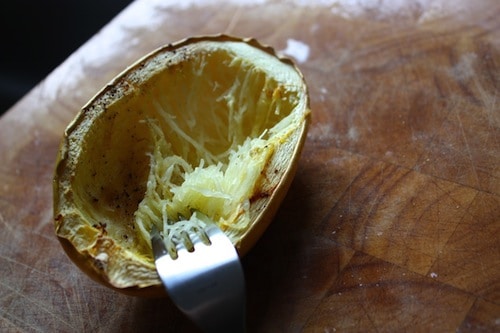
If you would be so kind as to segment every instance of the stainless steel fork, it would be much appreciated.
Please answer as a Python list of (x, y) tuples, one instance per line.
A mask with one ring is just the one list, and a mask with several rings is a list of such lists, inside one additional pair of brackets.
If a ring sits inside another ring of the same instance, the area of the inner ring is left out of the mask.
[(245, 332), (245, 304), (246, 300), (243, 270), (236, 250), (229, 239), (215, 224), (211, 223), (203, 229), (209, 242), (203, 240), (198, 233), (194, 232), (187, 234), (193, 246), (181, 242), (177, 242), (174, 256), (169, 253), (157, 228), (153, 226), (151, 238), (156, 267), (158, 273), (170, 297), (179, 309), (183, 312), (205, 332)]

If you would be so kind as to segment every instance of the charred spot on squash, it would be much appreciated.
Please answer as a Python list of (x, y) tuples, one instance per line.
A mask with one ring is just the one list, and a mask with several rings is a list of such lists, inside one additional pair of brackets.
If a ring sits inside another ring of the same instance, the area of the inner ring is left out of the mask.
[(255, 193), (250, 199), (250, 201), (251, 203), (261, 199), (269, 197), (271, 194), (267, 192), (257, 192), (259, 193)]

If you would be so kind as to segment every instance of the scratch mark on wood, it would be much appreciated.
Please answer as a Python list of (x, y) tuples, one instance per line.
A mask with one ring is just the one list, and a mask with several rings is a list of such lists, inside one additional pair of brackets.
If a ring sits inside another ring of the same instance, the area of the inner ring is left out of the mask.
[(24, 263), (11, 258), (5, 256), (0, 254), (0, 259), (2, 259), (8, 262), (12, 263), (16, 265), (19, 265), (28, 269), (30, 273), (32, 272), (36, 272), (46, 276), (51, 276), (48, 273), (37, 269), (35, 267), (28, 265)]
[(67, 290), (63, 290), (63, 293), (65, 300), (66, 307), (68, 312), (69, 318), (74, 318), (74, 319), (78, 318), (78, 321), (80, 329), (83, 330), (84, 328), (84, 320), (83, 316), (74, 315), (73, 311), (72, 310), (71, 302), (67, 294)]
[(479, 81), (478, 77), (474, 76), (473, 82), (480, 95), (480, 99), (484, 105), (484, 109), (487, 114), (486, 114), (488, 122), (487, 121), (488, 126), (491, 130), (495, 131), (500, 124), (500, 113), (498, 112), (497, 101), (498, 99), (496, 94), (494, 95), (489, 94), (483, 87)]
[[(2, 318), (6, 320), (15, 330), (13, 328), (13, 331), (18, 331), (21, 327), (19, 326), (24, 325), (25, 325), (31, 329), (35, 332), (44, 332), (42, 329), (34, 325), (32, 325), (28, 322), (27, 322), (25, 318), (22, 318), (11, 313), (3, 310), (4, 309), (0, 309), (0, 318)], [(1, 325), (0, 326), (1, 329), (6, 329), (5, 325)], [(0, 319), (0, 324), (1, 324), (1, 320)]]
[(0, 223), (4, 225), (6, 229), (8, 229), (9, 232), (13, 232), (13, 230), (12, 226), (8, 223), (7, 222), (4, 217), (2, 213), (0, 211)]
[(233, 31), (237, 23), (240, 19), (243, 7), (238, 7), (237, 8), (231, 18), (225, 30), (224, 31), (225, 34), (232, 34)]
[(374, 330), (374, 332), (379, 332), (379, 330), (376, 324), (373, 319), (370, 315), (370, 311), (368, 311), (363, 303), (361, 303), (361, 307), (363, 311), (368, 319), (368, 320), (372, 326)]
[[(53, 318), (70, 327), (74, 329), (75, 329), (72, 325), (61, 317), (56, 314), (48, 309), (47, 304), (42, 303), (36, 300), (36, 299), (24, 294), (18, 290), (14, 288), (12, 288), (9, 284), (5, 283), (2, 281), (0, 281), (0, 286), (1, 286), (7, 290), (25, 300), (29, 303), (34, 305), (37, 308), (48, 314)], [(28, 324), (26, 320), (28, 318), (23, 318), (21, 321), (24, 323)]]
[(453, 109), (455, 110), (455, 114), (457, 118), (461, 133), (462, 136), (465, 144), (466, 152), (468, 156), (472, 170), (473, 173), (475, 178), (477, 188), (480, 185), (479, 178), (471, 151), (470, 145), (466, 134), (463, 125), (463, 123), (459, 114), (459, 110)]

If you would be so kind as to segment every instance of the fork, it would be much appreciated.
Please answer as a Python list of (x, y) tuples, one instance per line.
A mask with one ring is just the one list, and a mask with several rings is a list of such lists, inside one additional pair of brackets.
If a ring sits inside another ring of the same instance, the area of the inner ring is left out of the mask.
[(170, 297), (179, 309), (191, 319), (203, 332), (245, 332), (245, 287), (243, 270), (236, 249), (226, 235), (213, 223), (209, 223), (203, 230), (205, 234), (201, 236), (195, 231), (187, 233), (188, 245), (181, 241), (175, 242), (175, 253), (169, 253), (157, 228), (153, 225), (151, 236), (152, 247), (157, 271), (162, 282)]

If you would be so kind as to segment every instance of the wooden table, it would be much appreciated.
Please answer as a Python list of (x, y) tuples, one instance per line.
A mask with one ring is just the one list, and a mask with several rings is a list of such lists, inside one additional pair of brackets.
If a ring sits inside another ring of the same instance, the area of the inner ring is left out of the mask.
[(71, 56), (0, 119), (0, 332), (189, 332), (195, 329), (167, 299), (144, 299), (125, 296), (93, 283), (70, 262), (53, 234), (51, 181), (56, 153), (63, 130), (84, 103), (106, 83), (135, 59), (159, 46), (192, 35), (224, 33), (254, 37), (295, 58), (309, 84), (314, 117), (295, 180), (279, 212), (262, 239), (243, 261), (247, 280), (249, 332), (455, 332), (500, 332), (500, 4), (497, 0), (403, 1), (242, 1), (145, 1), (136, 1)]

